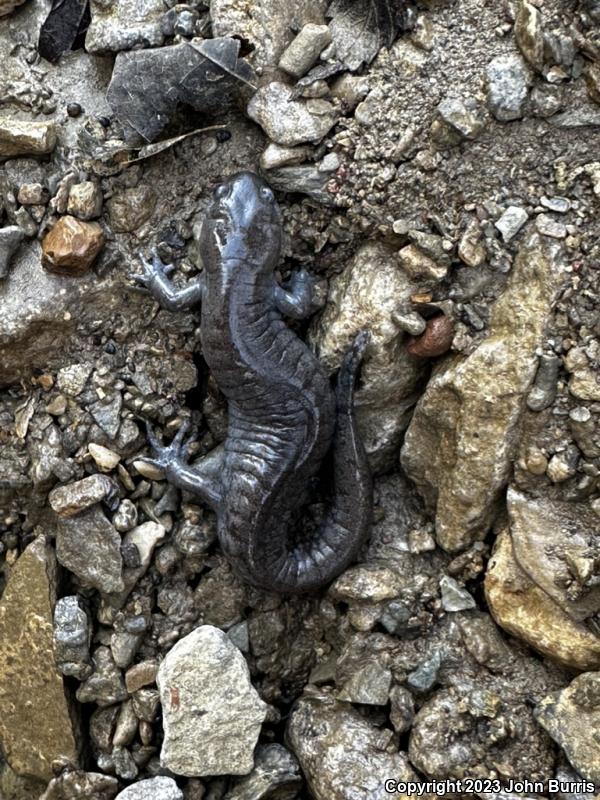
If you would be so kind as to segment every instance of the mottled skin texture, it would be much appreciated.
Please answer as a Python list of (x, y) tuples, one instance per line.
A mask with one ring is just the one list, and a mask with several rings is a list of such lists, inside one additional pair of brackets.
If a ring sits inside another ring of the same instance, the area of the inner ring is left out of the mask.
[[(282, 317), (301, 319), (313, 312), (313, 281), (305, 270), (294, 275), (287, 289), (277, 284), (274, 273), (280, 257), (281, 235), (280, 214), (271, 189), (259, 176), (242, 172), (218, 186), (202, 227), (200, 245), (204, 268), (202, 276), (182, 290), (175, 290), (167, 276), (170, 270), (157, 258), (144, 263), (145, 274), (137, 277), (168, 310), (178, 311), (202, 302), (201, 337), (204, 358), (228, 402), (228, 432), (224, 445), (193, 466), (186, 465), (183, 429), (168, 448), (163, 446), (149, 433), (156, 456), (151, 462), (162, 467), (171, 483), (196, 495), (217, 511), (219, 543), (238, 573), (246, 580), (264, 589), (285, 593), (305, 592), (325, 585), (351, 563), (369, 530), (372, 506), (371, 480), (365, 454), (357, 434), (353, 410), (353, 387), (368, 335), (360, 333), (342, 363), (335, 392), (331, 389), (329, 377), (307, 346), (288, 326)], [(331, 505), (321, 526), (309, 535), (297, 536), (297, 522), (326, 453), (333, 449), (333, 485)]]

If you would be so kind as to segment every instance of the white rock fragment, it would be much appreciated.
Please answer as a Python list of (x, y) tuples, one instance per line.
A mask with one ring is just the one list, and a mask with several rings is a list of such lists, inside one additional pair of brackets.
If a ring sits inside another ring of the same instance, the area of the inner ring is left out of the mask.
[(528, 215), (524, 208), (513, 206), (509, 206), (499, 219), (496, 221), (495, 226), (500, 232), (505, 243), (507, 243), (513, 239), (528, 220)]
[(161, 765), (180, 775), (201, 777), (207, 775), (246, 775), (254, 766), (254, 749), (268, 708), (252, 685), (246, 660), (224, 632), (212, 626), (206, 625), (197, 628), (178, 642), (168, 653), (161, 665), (157, 677), (163, 711), (164, 740), (161, 752)]
[(531, 80), (531, 74), (522, 58), (517, 54), (510, 54), (505, 56), (498, 56), (489, 63), (487, 69), (488, 93), (488, 101), (491, 113), (498, 120), (504, 122), (520, 119), (523, 115), (524, 104), (527, 97)]

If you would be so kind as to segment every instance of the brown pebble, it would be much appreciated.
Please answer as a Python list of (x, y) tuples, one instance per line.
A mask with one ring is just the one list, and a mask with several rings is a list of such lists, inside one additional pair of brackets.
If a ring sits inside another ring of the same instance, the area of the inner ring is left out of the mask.
[(62, 216), (44, 239), (42, 247), (42, 264), (48, 270), (55, 273), (65, 275), (81, 275), (90, 267), (104, 245), (104, 235), (99, 223), (82, 221), (72, 216)]
[(424, 358), (433, 358), (444, 354), (450, 349), (454, 335), (454, 322), (449, 316), (441, 315), (428, 320), (426, 330), (419, 336), (410, 338), (406, 349), (412, 355)]
[(153, 661), (149, 660), (137, 664), (131, 667), (125, 674), (125, 680), (127, 691), (131, 694), (143, 687), (154, 683), (156, 679), (156, 675), (158, 670), (158, 664)]

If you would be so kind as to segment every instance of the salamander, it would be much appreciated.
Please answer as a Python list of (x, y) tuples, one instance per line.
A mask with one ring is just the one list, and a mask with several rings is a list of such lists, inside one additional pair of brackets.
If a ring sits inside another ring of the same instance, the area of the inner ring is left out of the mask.
[[(361, 331), (345, 354), (334, 389), (322, 364), (284, 320), (305, 318), (314, 311), (314, 280), (306, 270), (295, 271), (289, 284), (283, 287), (274, 276), (281, 254), (282, 228), (280, 212), (272, 190), (262, 178), (248, 171), (232, 176), (217, 187), (200, 230), (199, 245), (204, 271), (183, 289), (176, 289), (169, 278), (174, 266), (163, 264), (155, 251), (150, 261), (143, 259), (144, 273), (135, 277), (168, 310), (177, 311), (201, 305), (200, 331), (203, 356), (228, 404), (228, 432), (223, 444), (193, 465), (187, 463), (186, 425), (182, 426), (170, 445), (164, 446), (149, 428), (148, 434), (155, 456), (148, 461), (162, 469), (170, 482), (202, 500), (216, 511), (219, 544), (240, 577), (260, 588), (285, 594), (312, 591), (327, 584), (354, 560), (369, 531), (372, 509), (372, 484), (366, 455), (357, 432), (353, 403), (355, 381), (369, 336)], [(307, 533), (301, 516), (324, 459), (332, 451), (332, 486), (330, 504), (321, 524)]]

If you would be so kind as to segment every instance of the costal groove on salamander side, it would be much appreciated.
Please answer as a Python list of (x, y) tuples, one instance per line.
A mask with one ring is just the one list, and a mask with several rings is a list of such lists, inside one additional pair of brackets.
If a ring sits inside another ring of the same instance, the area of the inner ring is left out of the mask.
[[(366, 338), (360, 337), (344, 359), (335, 393), (331, 388), (329, 378), (315, 356), (284, 321), (277, 298), (283, 295), (273, 276), (279, 256), (281, 232), (279, 214), (272, 193), (260, 177), (242, 172), (218, 188), (202, 229), (200, 243), (205, 269), (202, 297), (201, 337), (204, 357), (228, 403), (229, 421), (223, 457), (217, 477), (218, 534), (221, 546), (240, 575), (254, 585), (280, 592), (300, 592), (318, 588), (332, 579), (353, 560), (369, 529), (372, 503), (371, 482), (366, 457), (356, 431), (351, 397)], [(324, 458), (332, 447), (334, 489), (330, 508), (321, 526), (311, 535), (295, 540), (293, 530)], [(179, 459), (166, 465), (170, 480), (210, 501), (202, 475), (202, 463), (191, 468)], [(179, 306), (172, 289), (162, 275), (146, 282), (171, 309)], [(285, 308), (297, 300), (291, 291), (283, 300)], [(156, 262), (149, 268), (155, 275), (162, 269)], [(187, 288), (185, 305), (190, 305), (190, 292)]]

